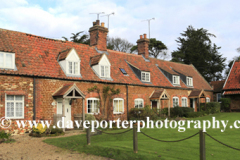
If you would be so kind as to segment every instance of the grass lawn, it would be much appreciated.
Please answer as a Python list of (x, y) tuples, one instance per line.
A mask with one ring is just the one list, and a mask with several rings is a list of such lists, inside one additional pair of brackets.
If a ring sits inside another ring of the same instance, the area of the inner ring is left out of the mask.
[[(86, 140), (86, 134), (68, 137), (51, 139), (47, 139), (43, 142), (63, 148), (75, 151), (107, 157), (115, 159), (151, 159), (174, 160), (178, 159), (187, 160), (199, 160), (199, 137), (198, 135), (190, 139), (181, 142), (171, 143), (160, 142), (152, 140), (138, 132), (138, 154), (133, 153), (133, 135), (132, 131), (126, 133), (118, 135), (110, 135), (104, 134), (91, 137), (91, 145), (88, 146)], [(217, 113), (219, 114), (210, 115), (203, 117), (196, 118), (193, 120), (212, 120), (212, 116), (216, 117), (217, 120), (229, 120), (228, 125), (224, 133), (219, 130), (221, 129), (208, 129), (206, 132), (215, 138), (227, 144), (236, 148), (240, 148), (240, 129), (230, 129), (229, 126), (232, 125), (235, 120), (240, 120), (240, 113)], [(211, 159), (216, 160), (240, 160), (240, 151), (234, 150), (223, 145), (211, 139), (206, 134), (206, 159), (209, 160)], [(163, 140), (176, 140), (184, 138), (192, 135), (199, 131), (199, 129), (194, 129), (192, 126), (191, 129), (188, 129), (184, 132), (180, 132), (176, 129), (142, 129), (143, 132), (155, 138)], [(122, 132), (123, 130), (115, 130), (113, 131), (106, 131), (109, 132)]]

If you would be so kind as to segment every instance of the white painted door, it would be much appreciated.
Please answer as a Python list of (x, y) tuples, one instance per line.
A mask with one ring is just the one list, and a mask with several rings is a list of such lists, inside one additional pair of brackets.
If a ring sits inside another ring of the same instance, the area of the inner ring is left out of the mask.
[[(66, 129), (67, 124), (67, 122), (68, 120), (70, 125), (71, 115), (71, 105), (69, 104), (70, 100), (71, 99), (65, 99), (65, 124), (64, 122), (65, 126)], [(58, 100), (57, 107), (57, 114), (62, 114), (62, 99), (60, 100)]]

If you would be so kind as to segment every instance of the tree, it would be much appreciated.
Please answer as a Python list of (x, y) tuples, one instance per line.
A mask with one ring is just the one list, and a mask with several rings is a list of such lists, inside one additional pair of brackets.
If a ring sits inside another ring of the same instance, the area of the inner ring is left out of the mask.
[[(72, 42), (86, 44), (90, 45), (90, 42), (89, 35), (85, 33), (82, 31), (78, 32), (76, 34), (72, 33), (72, 37), (70, 37), (70, 39)], [(68, 38), (67, 38), (63, 36), (62, 38), (66, 41), (69, 41)]]
[[(156, 58), (165, 59), (168, 57), (167, 50), (167, 48), (165, 44), (161, 41), (157, 40), (154, 38), (150, 38), (149, 45), (149, 56)], [(130, 51), (132, 52), (130, 53), (137, 52), (137, 45), (134, 45), (131, 49)]]
[[(227, 66), (228, 67), (225, 71), (225, 79), (226, 79), (229, 73), (234, 61), (240, 60), (240, 56), (236, 56), (232, 58), (234, 59), (230, 61), (229, 62)], [(238, 49), (237, 47), (237, 52), (239, 52), (240, 54), (240, 46)]]
[(221, 47), (217, 47), (216, 44), (212, 43), (210, 37), (216, 37), (215, 35), (210, 33), (205, 29), (201, 28), (202, 29), (196, 29), (191, 26), (188, 26), (187, 30), (180, 34), (183, 37), (179, 37), (176, 41), (179, 45), (178, 50), (172, 52), (172, 60), (170, 61), (177, 62), (187, 64), (193, 64), (196, 68), (207, 81), (209, 82), (212, 80), (218, 80), (222, 78), (222, 71), (224, 70), (225, 66), (224, 62), (226, 61), (226, 58), (221, 55), (218, 51)]
[(108, 38), (107, 42), (107, 46), (109, 46), (106, 48), (122, 52), (130, 53), (131, 51), (131, 49), (133, 46), (134, 45), (125, 39), (119, 38), (121, 37), (117, 37), (115, 38)]

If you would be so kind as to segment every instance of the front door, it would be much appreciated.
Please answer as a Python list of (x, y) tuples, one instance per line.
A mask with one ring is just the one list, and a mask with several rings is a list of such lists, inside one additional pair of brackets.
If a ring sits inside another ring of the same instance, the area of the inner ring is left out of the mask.
[[(65, 123), (64, 123), (66, 128), (67, 124), (67, 122), (68, 120), (70, 125), (71, 115), (71, 105), (68, 103), (70, 103), (70, 99), (65, 99)], [(58, 99), (57, 110), (57, 114), (62, 114), (62, 99), (60, 99), (59, 101)]]
[(195, 113), (195, 99), (191, 98), (190, 101), (190, 107), (193, 108), (193, 109)]
[(157, 101), (152, 101), (152, 109), (157, 109)]

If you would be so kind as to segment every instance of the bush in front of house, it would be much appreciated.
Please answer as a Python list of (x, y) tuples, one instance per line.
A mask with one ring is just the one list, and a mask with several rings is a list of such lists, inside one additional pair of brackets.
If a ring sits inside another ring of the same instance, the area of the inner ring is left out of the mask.
[(46, 131), (47, 127), (45, 126), (44, 128), (43, 126), (40, 122), (37, 126), (38, 127), (34, 126), (33, 125), (33, 130), (32, 128), (33, 133), (40, 134), (42, 134)]
[(220, 111), (220, 103), (216, 102), (210, 102), (206, 104), (206, 112), (205, 110), (206, 114), (210, 114), (219, 113)]
[(10, 138), (11, 134), (9, 133), (5, 133), (5, 131), (3, 130), (1, 131), (0, 129), (0, 143), (4, 143), (2, 142), (6, 143), (10, 143), (15, 142), (15, 140)]
[(230, 110), (230, 106), (231, 100), (230, 98), (221, 98), (221, 110), (225, 111), (229, 111)]
[(151, 107), (147, 105), (143, 108), (132, 108), (129, 112), (130, 121), (131, 120), (146, 120), (146, 117), (149, 117), (150, 120), (157, 120), (159, 116), (158, 113), (158, 111), (150, 108)]
[[(188, 113), (190, 113), (194, 112), (193, 108), (187, 107), (181, 107), (177, 106), (173, 108), (170, 108), (170, 116), (173, 117), (187, 117), (188, 115)], [(168, 108), (165, 108), (161, 110), (161, 113), (167, 115), (168, 115)]]

